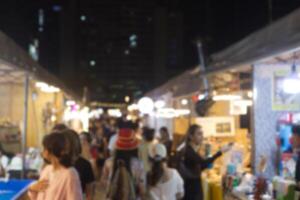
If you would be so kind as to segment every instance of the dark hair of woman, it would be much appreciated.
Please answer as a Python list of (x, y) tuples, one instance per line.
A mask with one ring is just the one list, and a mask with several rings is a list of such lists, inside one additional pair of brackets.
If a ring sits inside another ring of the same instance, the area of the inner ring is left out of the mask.
[(155, 130), (147, 127), (144, 127), (143, 130), (143, 136), (146, 141), (149, 142), (153, 141), (155, 134)]
[(169, 132), (167, 128), (165, 127), (161, 127), (160, 130), (160, 132), (163, 132), (167, 134), (170, 139), (170, 137)]
[(194, 124), (190, 126), (186, 134), (186, 138), (185, 140), (187, 146), (191, 141), (191, 135), (192, 137), (195, 133), (197, 129), (202, 128), (198, 125)]
[(55, 125), (54, 126), (52, 129), (52, 131), (58, 132), (63, 131), (69, 128), (64, 124), (60, 123)]
[(151, 170), (147, 175), (147, 181), (149, 186), (151, 187), (155, 187), (158, 183), (159, 181), (162, 177), (164, 173), (163, 164), (165, 161), (166, 163), (166, 159), (159, 160), (151, 159), (150, 160), (152, 164), (152, 168)]
[(116, 163), (123, 162), (126, 168), (130, 174), (132, 174), (131, 169), (130, 162), (131, 164), (131, 159), (136, 158), (138, 158), (138, 149), (135, 149), (131, 150), (117, 150), (115, 151), (115, 155), (113, 167), (113, 177), (118, 167), (118, 164)]
[(77, 132), (71, 129), (69, 129), (62, 132), (70, 141), (71, 148), (70, 146), (70, 153), (71, 151), (73, 155), (77, 156), (81, 154), (82, 150), (79, 136)]
[(46, 135), (43, 140), (43, 145), (46, 150), (51, 154), (58, 158), (60, 164), (66, 167), (71, 167), (72, 165), (72, 156), (66, 152), (65, 146), (67, 145), (67, 139), (63, 134), (59, 133), (53, 133)]

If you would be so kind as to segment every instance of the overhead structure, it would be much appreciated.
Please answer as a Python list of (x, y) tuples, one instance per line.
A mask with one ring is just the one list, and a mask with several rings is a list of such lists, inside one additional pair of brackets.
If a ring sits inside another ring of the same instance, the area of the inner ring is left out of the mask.
[[(58, 107), (62, 110), (64, 102), (65, 96), (76, 101), (80, 101), (79, 96), (66, 87), (64, 83), (56, 77), (43, 68), (35, 61), (30, 57), (28, 53), (19, 46), (10, 38), (0, 31), (0, 90), (1, 98), (0, 103), (1, 107), (0, 112), (1, 130), (0, 139), (6, 141), (6, 132), (2, 130), (7, 126), (8, 122), (17, 129), (20, 128), (21, 133), (21, 140), (17, 142), (12, 143), (7, 142), (7, 146), (11, 145), (18, 145), (21, 141), (20, 149), (17, 151), (22, 151), (23, 157), (23, 171), (24, 173), (25, 159), (25, 155), (28, 142), (31, 142), (30, 145), (38, 145), (41, 141), (41, 136), (38, 134), (45, 134), (46, 130), (41, 127), (49, 121), (54, 121), (58, 118), (51, 114), (53, 107)], [(50, 101), (54, 102), (52, 106), (48, 105)], [(20, 131), (15, 131), (17, 136)], [(38, 83), (41, 87), (36, 87)], [(14, 146), (10, 149), (16, 149)], [(59, 110), (55, 112), (61, 112)]]

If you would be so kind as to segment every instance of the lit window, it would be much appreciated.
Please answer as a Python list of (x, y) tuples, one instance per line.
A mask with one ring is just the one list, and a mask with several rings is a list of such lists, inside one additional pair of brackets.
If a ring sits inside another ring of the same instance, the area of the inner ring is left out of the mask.
[(132, 41), (131, 43), (130, 41), (130, 47), (133, 48), (137, 47), (137, 42), (136, 41)]
[(59, 5), (54, 5), (52, 8), (53, 11), (56, 12), (60, 12), (62, 9), (63, 8)]
[(130, 53), (130, 52), (127, 48), (124, 52), (125, 55), (129, 55)]
[(96, 65), (96, 61), (95, 60), (91, 60), (90, 62), (90, 66), (95, 66)]
[(81, 21), (86, 21), (86, 17), (87, 16), (83, 15), (80, 17)]
[(137, 39), (137, 35), (136, 34), (132, 34), (129, 38), (129, 41), (136, 41)]

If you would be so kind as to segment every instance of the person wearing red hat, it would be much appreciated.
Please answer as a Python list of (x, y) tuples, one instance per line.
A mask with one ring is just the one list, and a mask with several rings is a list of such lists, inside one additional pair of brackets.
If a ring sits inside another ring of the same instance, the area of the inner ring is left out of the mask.
[[(116, 143), (115, 144), (115, 149), (113, 155), (105, 164), (104, 170), (102, 176), (102, 184), (109, 190), (118, 191), (119, 189), (124, 191), (124, 188), (128, 186), (128, 184), (120, 186), (112, 183), (116, 178), (116, 176), (120, 176), (120, 173), (117, 172), (120, 166), (119, 163), (122, 163), (126, 170), (130, 176), (130, 181), (126, 182), (132, 182), (135, 191), (136, 199), (139, 199), (143, 194), (145, 190), (145, 179), (146, 175), (144, 169), (142, 161), (138, 158), (138, 147), (139, 143), (136, 137), (132, 127), (131, 123), (127, 122), (125, 123), (123, 122), (119, 130)], [(119, 186), (121, 188), (115, 188)]]

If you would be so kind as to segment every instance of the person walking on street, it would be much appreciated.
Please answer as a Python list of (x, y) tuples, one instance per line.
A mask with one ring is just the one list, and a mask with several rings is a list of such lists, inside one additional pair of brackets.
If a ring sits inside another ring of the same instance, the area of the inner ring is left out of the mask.
[(146, 175), (144, 170), (142, 161), (138, 158), (138, 142), (133, 131), (132, 126), (130, 122), (124, 122), (119, 129), (118, 136), (115, 146), (115, 150), (112, 157), (106, 161), (103, 173), (102, 172), (101, 182), (103, 187), (108, 189), (107, 194), (107, 199), (113, 200), (126, 199), (132, 199), (137, 200), (142, 198), (145, 192), (145, 183)]
[(183, 180), (176, 169), (169, 168), (167, 165), (167, 150), (163, 144), (156, 144), (151, 147), (149, 151), (149, 156), (152, 163), (151, 169), (147, 176), (148, 188), (148, 192), (151, 199), (156, 200), (175, 200), (182, 199), (184, 195), (184, 184)]
[(173, 142), (172, 141), (168, 130), (167, 127), (161, 127), (159, 131), (160, 133), (160, 143), (164, 144), (167, 150), (167, 154), (169, 158), (171, 155)]

